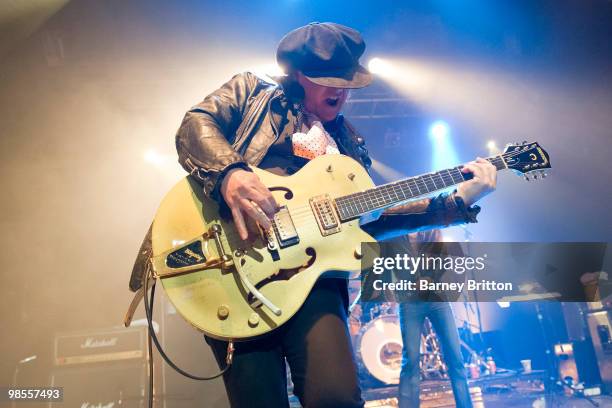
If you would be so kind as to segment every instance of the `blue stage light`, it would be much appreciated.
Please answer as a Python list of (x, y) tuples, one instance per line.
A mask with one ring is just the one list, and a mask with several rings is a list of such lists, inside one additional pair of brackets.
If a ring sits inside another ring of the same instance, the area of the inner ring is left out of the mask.
[(434, 121), (429, 128), (429, 136), (432, 143), (432, 170), (435, 171), (441, 170), (458, 165), (459, 161), (458, 156), (452, 142), (450, 127), (448, 123), (442, 120)]
[(450, 133), (450, 126), (445, 121), (440, 120), (433, 122), (429, 129), (429, 136), (434, 139), (439, 140), (444, 139), (449, 137)]

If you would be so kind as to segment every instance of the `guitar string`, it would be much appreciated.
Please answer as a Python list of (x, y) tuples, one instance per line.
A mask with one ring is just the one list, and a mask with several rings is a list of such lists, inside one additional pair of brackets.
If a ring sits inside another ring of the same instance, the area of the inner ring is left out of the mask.
[[(435, 173), (429, 173), (402, 180), (392, 183), (385, 184), (380, 186), (376, 186), (366, 191), (372, 191), (379, 187), (388, 186), (395, 190), (396, 187), (403, 188), (394, 183), (406, 182), (409, 183), (411, 179), (416, 179), (429, 176), (431, 180), (422, 182), (426, 188), (430, 188), (429, 184), (433, 184), (434, 189), (424, 193), (410, 197), (398, 202), (398, 204), (402, 202), (407, 201), (462, 183), (463, 181), (446, 186), (438, 189), (432, 176), (437, 174), (444, 183), (444, 177), (449, 177), (454, 181), (451, 175), (442, 176), (439, 171)], [(316, 219), (311, 205), (300, 205), (289, 210), (293, 223), (309, 227), (313, 225), (319, 225)], [(499, 160), (502, 158), (511, 158), (524, 152), (520, 151), (518, 152), (512, 152), (492, 157), (489, 161)], [(359, 214), (364, 214), (375, 211), (378, 209), (384, 209), (384, 204), (380, 207), (375, 207), (369, 210), (361, 211), (354, 205), (355, 210), (359, 211)], [(416, 181), (413, 181), (419, 192), (421, 191)], [(384, 195), (380, 198), (373, 197), (377, 200), (385, 200)], [(453, 170), (457, 170), (464, 165), (453, 167)], [(365, 200), (358, 206), (368, 205)], [(441, 171), (448, 171), (450, 175), (451, 169), (446, 169)], [(380, 190), (381, 195), (386, 193)], [(393, 193), (399, 198), (394, 190)], [(410, 186), (407, 187), (411, 190)]]
[[(447, 171), (457, 170), (464, 167), (464, 164), (450, 169), (445, 169), (438, 172), (420, 175), (394, 182), (373, 187), (367, 190), (358, 192), (352, 194), (357, 194), (364, 193), (368, 191), (373, 191), (384, 186), (388, 186), (393, 188), (398, 187), (397, 183), (401, 183), (403, 182), (408, 183), (412, 180), (417, 187), (417, 191), (421, 192), (418, 187), (416, 179), (429, 176), (431, 180), (424, 183), (427, 188), (429, 188), (428, 183), (433, 185), (435, 189), (404, 199), (406, 201), (440, 190), (459, 184), (468, 180), (465, 180), (445, 186), (441, 188), (436, 188), (435, 182), (433, 178), (434, 175), (439, 175), (444, 182), (444, 177), (451, 177), (452, 182), (452, 176), (447, 175), (443, 176), (439, 173)], [(312, 213), (312, 208), (308, 205), (301, 205), (293, 208), (291, 212), (290, 210), (291, 215), (299, 216), (305, 213)], [(502, 159), (511, 158), (520, 154), (524, 153), (524, 151), (517, 152), (511, 152), (495, 156), (487, 160), (491, 162)], [(376, 210), (378, 208), (373, 208), (375, 209), (364, 211), (367, 212)], [(346, 196), (336, 197), (335, 200)], [(380, 191), (381, 194), (385, 194), (385, 192)]]
[[(458, 170), (459, 166), (452, 169), (446, 169), (439, 172), (421, 175), (391, 183), (373, 187), (373, 188), (358, 193), (364, 193), (368, 191), (374, 192), (378, 188), (389, 186), (392, 191), (379, 191), (380, 197), (372, 196), (364, 197), (363, 201), (355, 203), (368, 205), (367, 200), (377, 206), (369, 210), (364, 210), (365, 213), (376, 210), (378, 208), (383, 208), (385, 204), (379, 207), (373, 200), (383, 202), (387, 199), (392, 198), (391, 193), (400, 199), (397, 189), (405, 196), (404, 192), (407, 186), (412, 195), (412, 188), (416, 187), (417, 191), (420, 192), (418, 181), (427, 188), (426, 192), (401, 199), (398, 203), (408, 201), (418, 197), (456, 185), (460, 184), (465, 180), (458, 182), (454, 182), (453, 176), (449, 172), (453, 170)], [(304, 214), (312, 215), (312, 209), (310, 205), (301, 205), (290, 209), (290, 214), (297, 219)], [(444, 187), (437, 188), (434, 177), (436, 175), (445, 183)], [(416, 179), (430, 176), (430, 180), (414, 180)], [(443, 175), (440, 173), (448, 170), (449, 174)], [(499, 155), (491, 160), (500, 160)], [(451, 181), (451, 184), (446, 185), (446, 181)], [(406, 183), (403, 187), (399, 183)], [(410, 181), (414, 184), (409, 185)], [(357, 209), (356, 205), (352, 206)], [(340, 198), (347, 196), (341, 196)]]
[[(292, 220), (295, 220), (298, 225), (295, 226), (298, 236), (302, 237), (305, 241), (310, 241), (309, 238), (315, 240), (319, 238), (320, 232), (317, 222), (310, 206), (305, 205), (297, 207), (292, 211), (290, 212)], [(230, 228), (229, 231), (225, 231), (221, 238), (225, 245), (231, 248), (230, 241), (235, 242), (240, 242), (241, 240), (235, 228)], [(520, 152), (512, 152), (493, 157), (490, 161), (502, 158), (511, 158), (524, 152), (518, 151)], [(413, 177), (415, 178), (429, 176), (431, 177), (439, 172), (435, 173), (430, 173)], [(457, 169), (463, 166), (458, 166), (452, 169)], [(300, 207), (306, 211), (302, 213)], [(431, 179), (435, 188), (435, 182)], [(459, 184), (462, 182), (451, 184), (454, 185)], [(393, 185), (393, 182), (386, 185)], [(257, 237), (264, 242), (261, 237)], [(445, 187), (437, 190), (443, 190)], [(429, 194), (427, 192), (421, 195)], [(440, 176), (442, 180), (444, 180), (441, 175)], [(436, 191), (435, 189), (429, 192)], [(403, 180), (404, 181), (408, 181), (408, 179)], [(445, 170), (450, 171), (450, 169)], [(415, 196), (415, 198), (420, 196)], [(310, 220), (305, 219), (310, 218)]]

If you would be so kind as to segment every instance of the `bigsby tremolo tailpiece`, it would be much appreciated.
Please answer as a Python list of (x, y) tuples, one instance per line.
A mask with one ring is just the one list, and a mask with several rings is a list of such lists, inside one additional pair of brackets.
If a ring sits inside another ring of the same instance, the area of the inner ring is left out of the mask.
[[(241, 258), (245, 256), (245, 251), (241, 249), (236, 250), (233, 254), (226, 250), (222, 237), (223, 231), (219, 224), (213, 224), (203, 235), (178, 247), (152, 258), (153, 272), (153, 277), (162, 279), (195, 272), (211, 269), (229, 270), (234, 267), (242, 283), (251, 293), (257, 299), (277, 316), (281, 314), (281, 309), (276, 306), (259, 291), (249, 279), (242, 265)], [(211, 242), (216, 248), (216, 253), (213, 257), (210, 249)]]
[[(183, 244), (179, 247), (166, 252), (152, 258), (153, 270), (153, 276), (161, 279), (180, 275), (209, 269), (218, 268), (226, 270), (233, 266), (233, 257), (226, 251), (221, 238), (222, 232), (222, 227), (218, 224), (214, 224), (202, 236)], [(212, 243), (216, 248), (216, 254), (212, 257), (209, 247)]]

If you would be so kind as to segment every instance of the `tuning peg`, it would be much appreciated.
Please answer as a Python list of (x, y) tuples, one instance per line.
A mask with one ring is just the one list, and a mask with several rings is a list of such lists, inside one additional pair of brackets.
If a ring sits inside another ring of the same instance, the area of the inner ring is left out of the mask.
[(537, 173), (533, 175), (533, 180), (537, 180), (538, 178), (538, 174)]
[(526, 181), (530, 181), (530, 179), (528, 175), (525, 175), (524, 177)]
[(546, 178), (547, 177), (547, 173), (546, 172), (542, 172), (542, 178)]

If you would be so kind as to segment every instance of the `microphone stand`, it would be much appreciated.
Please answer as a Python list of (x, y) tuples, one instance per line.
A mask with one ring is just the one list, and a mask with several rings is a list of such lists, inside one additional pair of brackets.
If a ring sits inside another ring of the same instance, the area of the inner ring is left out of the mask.
[[(36, 359), (37, 359), (37, 355), (34, 355), (27, 357), (17, 362), (13, 375), (12, 381), (12, 385), (13, 389), (17, 389), (17, 382), (19, 370), (20, 366)], [(11, 405), (12, 408), (16, 408), (16, 404), (17, 400), (13, 398)]]

